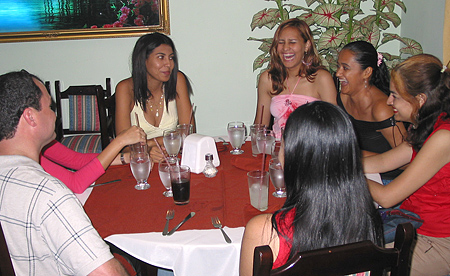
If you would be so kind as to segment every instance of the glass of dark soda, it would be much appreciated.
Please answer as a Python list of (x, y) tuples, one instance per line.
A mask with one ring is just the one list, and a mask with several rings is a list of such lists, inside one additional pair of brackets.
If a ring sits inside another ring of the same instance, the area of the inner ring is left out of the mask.
[(190, 193), (190, 178), (191, 172), (189, 167), (185, 165), (174, 165), (176, 166), (171, 166), (170, 171), (170, 176), (174, 203), (178, 205), (184, 205), (189, 203)]

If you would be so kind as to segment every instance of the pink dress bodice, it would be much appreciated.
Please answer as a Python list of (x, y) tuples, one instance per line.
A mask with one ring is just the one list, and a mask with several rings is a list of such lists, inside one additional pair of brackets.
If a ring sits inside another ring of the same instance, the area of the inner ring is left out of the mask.
[(274, 118), (273, 131), (277, 139), (281, 139), (281, 129), (284, 129), (287, 120), (290, 114), (298, 107), (302, 105), (307, 103), (312, 102), (319, 100), (319, 99), (312, 97), (303, 95), (295, 94), (284, 94), (280, 95), (277, 95), (272, 98), (270, 107), (270, 111)]

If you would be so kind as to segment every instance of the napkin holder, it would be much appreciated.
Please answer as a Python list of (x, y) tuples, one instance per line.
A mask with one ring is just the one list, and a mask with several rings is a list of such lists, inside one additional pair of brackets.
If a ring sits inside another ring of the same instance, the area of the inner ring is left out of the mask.
[(213, 163), (217, 168), (220, 164), (220, 162), (214, 138), (207, 136), (199, 134), (189, 134), (184, 140), (181, 164), (186, 165), (190, 167), (191, 171), (198, 174), (202, 172), (206, 163), (205, 158), (205, 154), (210, 153), (213, 155)]

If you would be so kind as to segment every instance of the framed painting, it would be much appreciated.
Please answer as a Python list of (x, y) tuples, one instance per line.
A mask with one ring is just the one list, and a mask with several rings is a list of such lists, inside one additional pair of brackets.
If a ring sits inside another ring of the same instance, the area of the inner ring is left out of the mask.
[(0, 0), (0, 42), (44, 41), (49, 40), (104, 38), (132, 36), (137, 36), (156, 31), (170, 34), (168, 0)]

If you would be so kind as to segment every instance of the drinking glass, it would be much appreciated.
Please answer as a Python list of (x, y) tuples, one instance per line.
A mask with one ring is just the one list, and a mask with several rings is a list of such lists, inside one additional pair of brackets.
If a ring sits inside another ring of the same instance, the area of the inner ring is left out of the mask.
[(250, 126), (250, 131), (252, 150), (252, 154), (255, 158), (260, 152), (259, 153), (258, 148), (256, 142), (256, 135), (258, 131), (264, 129), (265, 127), (265, 125), (259, 124), (254, 124)]
[(172, 160), (176, 159), (181, 147), (181, 143), (182, 139), (179, 131), (177, 130), (165, 130), (163, 133), (163, 140), (164, 146), (169, 156), (169, 159), (173, 159)]
[(180, 152), (182, 153), (184, 141), (187, 136), (191, 134), (192, 134), (193, 130), (193, 125), (191, 124), (179, 124), (181, 125), (177, 125), (177, 129), (180, 133), (181, 137), (181, 143)]
[(265, 171), (264, 172), (258, 171), (251, 171), (247, 173), (248, 184), (249, 188), (250, 201), (252, 206), (261, 211), (264, 211), (268, 209), (268, 193), (269, 173)]
[(272, 143), (271, 150), (271, 154), (273, 159), (278, 159), (281, 146), (281, 141), (275, 141)]
[(171, 197), (173, 196), (171, 184), (170, 175), (170, 167), (178, 165), (178, 158), (175, 160), (165, 160), (159, 163), (158, 168), (160, 178), (162, 183), (166, 189), (167, 190), (162, 193), (166, 197)]
[(276, 198), (286, 197), (285, 185), (284, 178), (284, 172), (280, 162), (278, 158), (272, 158), (269, 162), (269, 171), (270, 179), (275, 188), (275, 192), (271, 194)]
[(137, 182), (134, 189), (141, 190), (145, 190), (151, 187), (147, 182), (151, 169), (151, 160), (148, 153), (147, 148), (147, 144), (136, 143), (136, 144), (131, 145), (130, 160), (130, 164), (131, 170)]
[(227, 129), (230, 141), (231, 144), (233, 148), (234, 149), (230, 151), (231, 154), (236, 155), (242, 154), (245, 151), (241, 150), (241, 147), (244, 142), (244, 141), (246, 134), (246, 128), (244, 123), (236, 121), (237, 122), (232, 122), (228, 123)]
[(267, 154), (271, 154), (272, 152), (272, 144), (275, 140), (275, 136), (272, 130), (264, 129), (257, 131), (256, 138), (258, 150), (259, 152)]
[(190, 195), (190, 182), (191, 172), (189, 167), (185, 165), (180, 165), (176, 166), (170, 166), (170, 177), (173, 195), (174, 203), (178, 205), (184, 205), (189, 203)]

